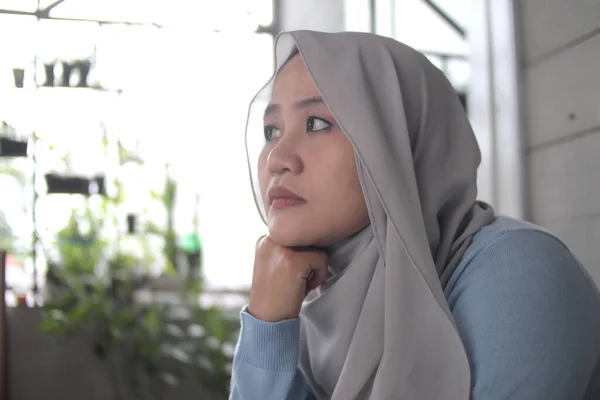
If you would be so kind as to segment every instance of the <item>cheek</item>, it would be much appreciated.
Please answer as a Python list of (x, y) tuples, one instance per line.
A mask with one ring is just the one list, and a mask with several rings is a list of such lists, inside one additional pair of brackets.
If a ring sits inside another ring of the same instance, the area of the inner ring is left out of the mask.
[(313, 151), (312, 155), (314, 164), (316, 168), (314, 172), (315, 180), (320, 182), (319, 192), (323, 195), (328, 204), (334, 207), (344, 204), (350, 206), (355, 203), (361, 203), (363, 198), (362, 189), (358, 178), (353, 147), (345, 137), (342, 139), (338, 139), (329, 144), (321, 146)]
[(338, 148), (336, 152), (323, 151), (318, 153), (314, 153), (315, 169), (310, 175), (314, 184), (311, 189), (315, 201), (309, 217), (313, 219), (312, 225), (316, 226), (319, 243), (331, 244), (336, 243), (364, 228), (369, 222), (368, 211), (357, 171), (354, 154), (352, 147), (348, 149), (343, 146)]
[(329, 198), (326, 199), (326, 205), (333, 218), (331, 222), (339, 227), (343, 233), (349, 235), (366, 226), (369, 220), (368, 211), (356, 166), (353, 153), (350, 157), (345, 157), (338, 162), (344, 167), (337, 172), (332, 178), (330, 185), (331, 189), (328, 193)]
[(266, 192), (268, 187), (270, 174), (268, 170), (267, 161), (268, 156), (268, 152), (263, 150), (260, 155), (258, 161), (258, 166), (257, 170), (259, 187), (261, 195), (264, 200)]
[(344, 205), (344, 210), (348, 207), (354, 208), (353, 205), (360, 202), (363, 197), (362, 189), (357, 174), (354, 158), (341, 160), (340, 164), (343, 165), (343, 168), (333, 172), (330, 176), (328, 186), (333, 190), (327, 191), (328, 195), (335, 198), (332, 202), (334, 204)]

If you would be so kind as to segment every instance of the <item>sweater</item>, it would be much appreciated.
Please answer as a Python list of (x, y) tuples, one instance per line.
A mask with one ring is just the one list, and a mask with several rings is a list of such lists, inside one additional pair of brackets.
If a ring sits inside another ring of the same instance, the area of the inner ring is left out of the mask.
[[(593, 281), (564, 244), (555, 237), (534, 225), (504, 217), (497, 217), (494, 222), (480, 230), (474, 237), (445, 288), (444, 293), (469, 359), (471, 371), (471, 400), (600, 400), (600, 296)], [(241, 329), (233, 360), (230, 400), (305, 400), (313, 398), (298, 367), (300, 335), (300, 318), (271, 323), (256, 319), (244, 309), (241, 313)]]

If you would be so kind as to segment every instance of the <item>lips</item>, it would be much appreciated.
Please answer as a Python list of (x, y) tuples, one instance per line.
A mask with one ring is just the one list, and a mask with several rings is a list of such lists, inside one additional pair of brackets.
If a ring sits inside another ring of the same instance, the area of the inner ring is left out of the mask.
[(278, 209), (282, 209), (292, 207), (299, 206), (306, 203), (306, 200), (301, 197), (289, 189), (285, 187), (281, 186), (273, 186), (268, 192), (268, 196), (270, 201), (270, 205), (274, 208)]

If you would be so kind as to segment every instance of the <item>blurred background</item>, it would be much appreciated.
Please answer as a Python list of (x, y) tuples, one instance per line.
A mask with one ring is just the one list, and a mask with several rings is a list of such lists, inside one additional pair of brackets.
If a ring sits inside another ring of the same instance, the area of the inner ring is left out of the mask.
[(484, 156), (479, 173), (480, 196), (503, 214), (532, 221), (558, 234), (573, 250), (598, 284), (600, 280), (600, 0), (523, 0), (223, 0), (219, 1), (161, 0), (0, 0), (0, 262), (5, 278), (0, 283), (5, 294), (0, 311), (0, 400), (68, 399), (226, 399), (231, 360), (238, 330), (238, 312), (246, 301), (251, 278), (255, 239), (266, 231), (255, 207), (246, 166), (244, 127), (248, 102), (273, 73), (273, 40), (280, 31), (299, 29), (371, 32), (392, 37), (421, 51), (450, 78), (470, 117)]

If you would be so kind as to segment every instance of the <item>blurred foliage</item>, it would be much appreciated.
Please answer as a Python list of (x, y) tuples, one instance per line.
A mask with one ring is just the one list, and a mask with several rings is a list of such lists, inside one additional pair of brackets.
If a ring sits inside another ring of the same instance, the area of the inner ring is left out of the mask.
[(151, 377), (159, 377), (169, 384), (174, 384), (182, 379), (191, 379), (215, 394), (215, 398), (226, 397), (230, 378), (229, 373), (233, 344), (236, 339), (238, 327), (237, 321), (225, 319), (221, 310), (217, 308), (201, 308), (183, 300), (178, 304), (140, 301), (136, 296), (148, 283), (148, 277), (132, 273), (136, 260), (117, 254), (109, 264), (108, 273), (98, 276), (84, 272), (54, 274), (54, 283), (59, 289), (56, 296), (45, 304), (45, 318), (39, 329), (63, 337), (84, 334), (90, 338), (94, 351), (98, 357), (109, 360), (115, 355), (125, 368), (126, 376), (112, 378), (120, 392), (119, 399), (149, 399), (139, 375), (144, 374)]
[[(14, 211), (12, 210), (4, 210), (0, 209), (0, 249), (13, 253), (17, 250), (16, 245), (18, 238), (14, 236), (14, 231), (10, 225), (6, 217), (6, 211)], [(2, 160), (4, 161), (0, 163), (0, 176), (7, 176), (15, 180), (23, 191), (27, 183), (27, 178), (25, 172), (20, 169), (15, 167), (10, 162)], [(23, 209), (18, 211), (24, 211)], [(0, 191), (2, 191), (1, 187)]]
[(16, 239), (13, 234), (13, 231), (6, 219), (5, 213), (0, 209), (0, 250), (4, 250), (12, 253)]
[(25, 173), (21, 170), (14, 167), (8, 163), (0, 163), (0, 175), (5, 175), (10, 176), (16, 180), (21, 186), (25, 186), (27, 183), (27, 178)]
[(157, 381), (157, 376), (170, 385), (188, 379), (214, 394), (214, 399), (227, 398), (233, 350), (239, 328), (239, 320), (229, 318), (223, 310), (217, 307), (200, 307), (198, 300), (203, 288), (201, 274), (181, 276), (179, 265), (187, 260), (185, 252), (178, 247), (178, 238), (173, 225), (173, 215), (177, 185), (167, 174), (164, 193), (152, 195), (165, 205), (168, 217), (165, 230), (150, 224), (142, 231), (144, 235), (149, 233), (163, 236), (165, 258), (179, 276), (163, 279), (176, 279), (185, 283), (170, 293), (169, 301), (158, 301), (151, 288), (158, 279), (151, 275), (145, 265), (145, 257), (135, 257), (123, 253), (118, 246), (102, 237), (103, 224), (111, 219), (106, 214), (111, 207), (102, 207), (100, 216), (89, 210), (78, 213), (74, 212), (65, 226), (56, 236), (57, 257), (48, 264), (47, 281), (50, 295), (44, 306), (44, 320), (39, 329), (59, 337), (82, 335), (88, 337), (97, 356), (108, 361), (118, 400), (150, 400), (154, 394), (147, 383)]
[(174, 179), (170, 176), (168, 166), (167, 164), (166, 169), (166, 175), (163, 193), (151, 192), (152, 198), (162, 203), (166, 211), (167, 217), (166, 228), (163, 230), (155, 226), (150, 227), (149, 232), (151, 231), (156, 234), (162, 234), (164, 237), (165, 246), (164, 251), (168, 265), (171, 268), (176, 269), (178, 262), (178, 257), (179, 253), (177, 245), (177, 236), (174, 225), (174, 213), (176, 204), (177, 184)]

